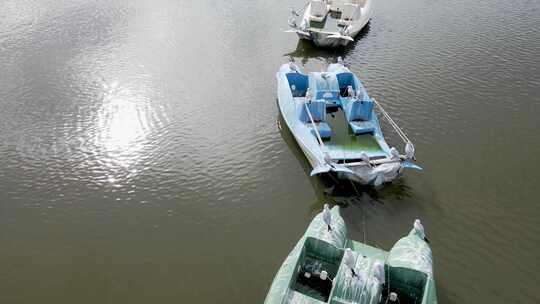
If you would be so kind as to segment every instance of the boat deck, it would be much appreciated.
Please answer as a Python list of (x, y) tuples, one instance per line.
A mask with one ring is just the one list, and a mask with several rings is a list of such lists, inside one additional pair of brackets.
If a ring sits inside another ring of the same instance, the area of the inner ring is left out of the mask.
[(329, 12), (323, 21), (319, 22), (314, 21), (310, 21), (310, 25), (309, 30), (323, 32), (338, 32), (341, 30), (342, 26), (338, 24), (338, 20), (340, 20), (341, 16), (341, 12), (335, 12), (331, 11), (333, 12)]
[(288, 294), (287, 301), (287, 303), (299, 303), (322, 304), (327, 303), (311, 297), (305, 295), (300, 292), (294, 290), (290, 290)]
[(364, 244), (353, 240), (348, 240), (347, 247), (351, 248), (354, 251), (363, 255), (364, 256), (374, 258), (384, 262), (388, 256), (388, 252), (385, 251), (381, 249)]
[[(357, 158), (359, 153), (363, 151), (369, 154), (384, 154), (384, 152), (373, 135), (369, 134), (355, 135), (350, 129), (344, 114), (341, 110), (336, 111), (333, 116), (327, 113), (327, 121), (332, 131), (332, 135), (330, 139), (324, 142), (329, 151), (338, 153), (341, 152), (347, 153), (348, 152), (352, 154), (344, 157), (348, 159), (353, 158)], [(337, 157), (342, 158), (342, 155)]]

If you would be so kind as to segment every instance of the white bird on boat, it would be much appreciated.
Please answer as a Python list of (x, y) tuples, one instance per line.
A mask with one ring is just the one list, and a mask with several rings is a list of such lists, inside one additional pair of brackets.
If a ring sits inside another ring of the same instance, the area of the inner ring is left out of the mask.
[(329, 232), (330, 231), (332, 230), (331, 225), (331, 214), (328, 203), (324, 205), (323, 213), (322, 218), (323, 216), (323, 220), (327, 226)]
[(360, 155), (361, 160), (365, 162), (365, 163), (371, 167), (373, 167), (373, 166), (370, 161), (370, 158), (365, 151), (362, 151)]
[(306, 91), (306, 97), (305, 95), (306, 100), (311, 101), (312, 97), (310, 88), (309, 87)]
[(347, 96), (350, 97), (354, 97), (354, 91), (352, 86), (350, 85), (348, 86), (347, 87)]
[(353, 276), (356, 276), (356, 274), (354, 270), (356, 261), (356, 258), (350, 248), (346, 248), (345, 251), (343, 258), (344, 264), (350, 269)]
[(405, 147), (405, 154), (408, 159), (416, 160), (415, 159), (415, 155), (414, 157), (415, 151), (414, 146), (411, 142), (407, 142), (406, 146)]
[(298, 69), (296, 65), (292, 62), (290, 62), (289, 65), (291, 71), (298, 72)]
[(380, 284), (384, 284), (385, 282), (385, 278), (384, 265), (378, 261), (375, 261), (373, 265), (374, 272), (374, 276), (376, 277)]
[(393, 160), (398, 160), (400, 159), (400, 155), (398, 150), (394, 147), (393, 146), (390, 150), (390, 158)]
[(414, 230), (417, 235), (424, 240), (429, 243), (429, 242), (425, 234), (425, 232), (424, 228), (419, 219), (417, 219), (414, 221), (413, 228)]

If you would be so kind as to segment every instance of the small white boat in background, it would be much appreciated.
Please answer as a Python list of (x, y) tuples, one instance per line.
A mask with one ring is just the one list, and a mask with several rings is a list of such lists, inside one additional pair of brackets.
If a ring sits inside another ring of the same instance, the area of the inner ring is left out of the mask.
[(312, 40), (316, 46), (330, 47), (343, 46), (354, 40), (354, 38), (367, 23), (370, 19), (372, 14), (372, 0), (310, 0), (303, 8), (302, 19), (298, 22), (298, 18), (302, 12), (291, 11), (292, 15), (288, 22), (291, 29), (286, 32), (296, 33), (302, 39)]

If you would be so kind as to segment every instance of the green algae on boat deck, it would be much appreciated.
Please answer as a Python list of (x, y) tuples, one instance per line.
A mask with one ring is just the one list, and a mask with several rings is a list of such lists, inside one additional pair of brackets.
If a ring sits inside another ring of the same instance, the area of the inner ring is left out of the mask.
[(362, 151), (369, 152), (378, 152), (382, 150), (373, 135), (369, 134), (357, 135), (347, 133), (344, 137), (343, 134), (331, 134), (333, 135), (329, 141), (325, 142), (325, 145), (331, 150), (341, 150), (349, 152), (358, 152)]
[(334, 112), (335, 116), (327, 115), (327, 123), (329, 124), (332, 131), (332, 136), (325, 144), (329, 150), (337, 151), (338, 150), (349, 152), (358, 152), (362, 151), (369, 152), (383, 152), (383, 151), (372, 134), (354, 135), (351, 130), (342, 111)]

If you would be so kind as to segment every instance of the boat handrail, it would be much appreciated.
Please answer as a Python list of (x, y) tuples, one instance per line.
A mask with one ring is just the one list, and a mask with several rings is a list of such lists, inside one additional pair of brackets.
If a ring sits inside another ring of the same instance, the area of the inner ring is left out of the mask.
[(318, 129), (317, 125), (315, 123), (309, 108), (307, 104), (307, 102), (303, 102), (310, 120), (314, 130), (315, 130), (316, 136), (319, 142), (321, 147), (324, 147), (324, 144), (319, 132)]
[(389, 163), (396, 163), (406, 159), (406, 156), (401, 154), (399, 159), (393, 159), (387, 158), (372, 160), (369, 161), (369, 165), (367, 162), (363, 161), (347, 163), (344, 163), (348, 166), (358, 166), (377, 165)]

